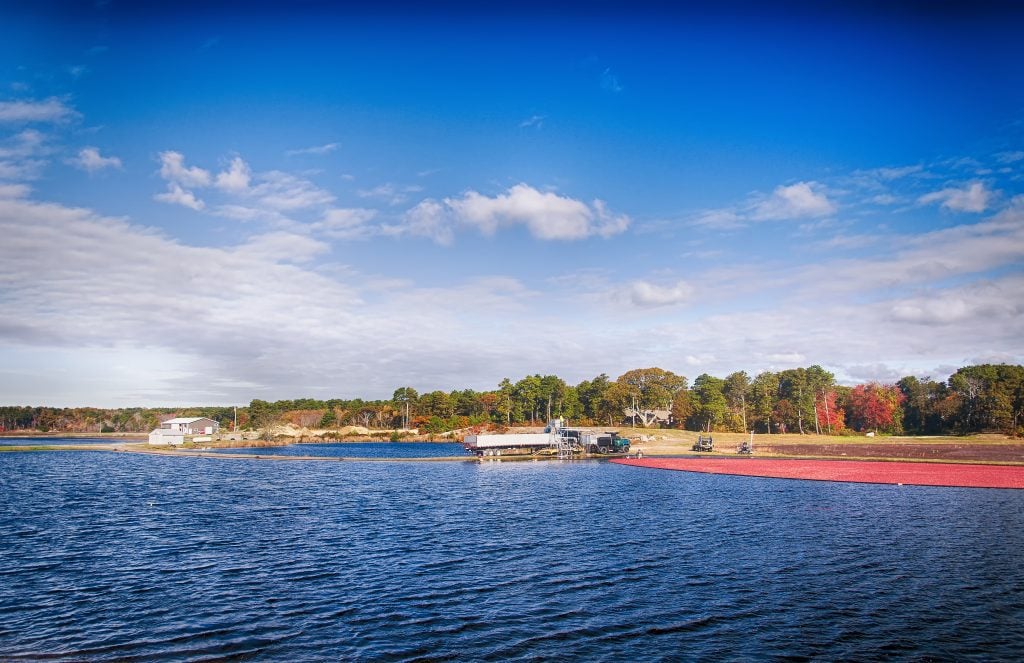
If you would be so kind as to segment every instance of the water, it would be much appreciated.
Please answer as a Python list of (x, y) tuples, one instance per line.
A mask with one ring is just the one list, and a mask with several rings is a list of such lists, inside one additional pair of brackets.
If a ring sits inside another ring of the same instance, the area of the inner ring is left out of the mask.
[(194, 660), (236, 658), (267, 660), (579, 659), (583, 660), (928, 659), (1020, 660), (1024, 649), (1024, 491), (909, 487), (775, 480), (668, 472), (596, 462), (447, 463), (280, 463), (228, 458), (161, 457), (107, 452), (0, 453), (0, 659), (50, 657), (80, 660)]
[(0, 437), (0, 446), (29, 446), (95, 444), (114, 444), (130, 442), (134, 443), (142, 441), (146, 437), (142, 436), (134, 438), (114, 437), (94, 437), (47, 437)]
[(210, 450), (219, 453), (236, 453), (266, 455), (312, 456), (360, 458), (430, 458), (464, 456), (470, 459), (473, 455), (466, 451), (462, 445), (457, 443), (427, 443), (405, 442), (401, 443), (379, 442), (360, 442), (358, 443), (331, 443), (299, 444), (275, 447), (237, 448), (223, 448)]

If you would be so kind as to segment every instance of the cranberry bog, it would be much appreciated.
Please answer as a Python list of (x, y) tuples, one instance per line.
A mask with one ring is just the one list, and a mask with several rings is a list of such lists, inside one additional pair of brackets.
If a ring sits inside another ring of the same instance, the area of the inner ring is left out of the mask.
[(1024, 489), (1024, 466), (887, 461), (732, 458), (699, 458), (664, 458), (616, 459), (609, 462), (638, 467), (705, 473), (769, 478), (798, 479), (825, 481), (935, 486)]

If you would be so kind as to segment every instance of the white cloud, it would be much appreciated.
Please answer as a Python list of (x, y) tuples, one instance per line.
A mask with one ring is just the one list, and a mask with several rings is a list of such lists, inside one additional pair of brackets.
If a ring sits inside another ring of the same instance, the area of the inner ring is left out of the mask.
[(0, 160), (0, 179), (17, 180), (31, 180), (39, 178), (42, 171), (46, 164), (46, 161), (35, 159), (23, 159), (14, 161), (6, 161)]
[(356, 191), (357, 195), (362, 198), (376, 199), (381, 200), (391, 205), (397, 205), (405, 202), (408, 198), (408, 193), (421, 191), (423, 187), (417, 185), (413, 186), (401, 187), (393, 183), (388, 182), (369, 189), (360, 189)]
[(74, 158), (67, 160), (67, 163), (90, 173), (95, 172), (108, 168), (122, 168), (122, 163), (120, 159), (116, 157), (105, 157), (101, 156), (98, 148), (94, 147), (85, 147), (79, 151), (78, 155)]
[(228, 169), (218, 174), (215, 183), (218, 189), (231, 193), (243, 193), (248, 190), (251, 178), (251, 171), (247, 163), (239, 157), (234, 157), (231, 162)]
[(1008, 151), (999, 153), (995, 155), (997, 160), (998, 161), (1003, 164), (1009, 164), (1024, 160), (1024, 151), (1017, 150), (1015, 151)]
[(210, 173), (206, 170), (196, 167), (185, 167), (184, 162), (184, 155), (175, 151), (164, 151), (159, 154), (161, 165), (160, 173), (161, 177), (170, 182), (179, 184), (185, 187), (204, 187), (209, 185), (211, 181)]
[(780, 186), (775, 189), (770, 197), (755, 204), (750, 214), (750, 218), (756, 220), (783, 220), (800, 218), (829, 216), (836, 212), (836, 206), (827, 196), (822, 185), (815, 182), (800, 182), (787, 186)]
[(985, 211), (994, 197), (994, 192), (986, 188), (985, 183), (978, 181), (967, 183), (963, 188), (948, 187), (939, 191), (920, 196), (917, 200), (919, 204), (941, 203), (942, 207), (952, 211), (981, 213)]
[(211, 210), (214, 215), (244, 222), (257, 221), (265, 221), (281, 225), (290, 223), (289, 219), (280, 213), (275, 211), (234, 204), (223, 204), (216, 207)]
[(21, 184), (8, 184), (0, 183), (0, 199), (10, 199), (27, 197), (30, 191), (28, 186)]
[(1024, 315), (1024, 302), (1020, 298), (1024, 281), (1021, 277), (1011, 277), (1000, 281), (983, 281), (952, 290), (922, 293), (913, 297), (896, 300), (891, 303), (890, 309), (893, 320), (921, 325), (927, 327), (957, 325), (974, 318), (987, 320), (992, 324), (999, 324)]
[[(330, 271), (317, 261), (328, 250), (322, 241), (299, 230), (261, 234), (235, 247), (193, 247), (152, 230), (78, 209), (29, 201), (27, 186), (0, 192), (0, 273), (6, 306), (19, 311), (18, 320), (0, 320), (0, 361), (9, 367), (21, 357), (50, 355), (80, 366), (116, 357), (138, 357), (115, 386), (97, 390), (95, 380), (38, 366), (0, 382), (0, 400), (25, 397), (27, 384), (46, 384), (35, 392), (52, 402), (61, 393), (68, 402), (246, 402), (252, 398), (349, 395), (388, 396), (398, 383), (433, 388), (492, 388), (503, 375), (520, 376), (556, 365), (570, 383), (603, 371), (613, 375), (635, 366), (691, 367), (714, 374), (821, 363), (844, 379), (870, 361), (885, 369), (910, 374), (984, 355), (1021, 358), (1024, 316), (1017, 294), (1024, 291), (1024, 276), (999, 266), (1020, 264), (1024, 256), (1024, 201), (985, 221), (885, 243), (873, 258), (779, 267), (755, 256), (679, 280), (662, 276), (611, 283), (612, 269), (588, 287), (575, 280), (544, 279), (543, 294), (509, 275), (472, 276), (449, 287), (424, 287), (338, 266)], [(595, 307), (579, 294), (617, 288), (630, 305), (660, 308), (643, 324), (622, 320), (621, 309)], [(441, 200), (420, 210), (438, 229), (458, 227), (453, 211)], [(139, 373), (166, 374), (164, 361), (183, 374), (139, 395)], [(684, 306), (699, 294), (724, 314)], [(359, 225), (360, 212), (338, 212), (332, 221)], [(530, 319), (531, 325), (508, 325), (508, 319)], [(971, 275), (980, 270), (988, 274), (981, 282)]]
[(775, 364), (798, 365), (806, 361), (806, 356), (797, 352), (782, 352), (780, 353), (774, 353), (766, 355), (765, 359)]
[(192, 209), (197, 211), (201, 210), (205, 207), (205, 203), (199, 199), (190, 191), (183, 189), (178, 183), (172, 182), (168, 184), (168, 191), (154, 196), (154, 200), (170, 204), (178, 204)]
[(646, 308), (673, 306), (687, 302), (692, 298), (694, 291), (693, 286), (682, 280), (666, 285), (657, 284), (642, 280), (637, 280), (628, 285), (625, 292), (628, 302), (637, 307)]
[(884, 167), (863, 171), (858, 171), (858, 174), (864, 174), (877, 177), (879, 179), (887, 181), (901, 179), (911, 175), (922, 173), (925, 168), (921, 165), (911, 165), (913, 166), (895, 167)]
[(73, 109), (65, 105), (63, 101), (55, 97), (52, 97), (43, 101), (0, 101), (0, 123), (55, 122), (71, 118), (77, 114)]
[(747, 225), (747, 217), (736, 210), (732, 209), (717, 209), (702, 212), (695, 217), (693, 221), (694, 225), (710, 228), (725, 230), (740, 228)]
[(40, 132), (34, 129), (26, 129), (11, 137), (5, 141), (6, 145), (0, 146), (0, 159), (19, 158), (30, 157), (50, 152), (45, 147), (46, 136)]
[(340, 144), (335, 142), (317, 146), (297, 149), (287, 150), (286, 153), (287, 156), (311, 155), (324, 155), (335, 151), (339, 148)]
[(271, 264), (286, 262), (307, 262), (318, 256), (328, 252), (330, 248), (327, 244), (307, 236), (294, 233), (277, 231), (254, 236), (235, 250), (240, 253)]
[(377, 215), (377, 210), (362, 208), (333, 208), (326, 211), (321, 221), (311, 224), (311, 229), (337, 239), (354, 239), (367, 237), (375, 233), (375, 229), (368, 225)]
[(816, 246), (825, 249), (833, 249), (852, 250), (862, 248), (876, 244), (880, 240), (880, 236), (863, 234), (857, 235), (853, 235), (837, 234), (830, 238), (816, 243)]
[(333, 195), (315, 185), (310, 181), (279, 171), (270, 171), (255, 176), (259, 183), (250, 190), (251, 195), (257, 199), (260, 203), (272, 209), (280, 211), (290, 211), (331, 204), (335, 199)]
[(770, 196), (752, 194), (744, 204), (717, 209), (707, 210), (696, 215), (692, 221), (694, 225), (717, 229), (727, 230), (745, 227), (752, 222), (789, 220), (810, 218), (818, 219), (836, 214), (837, 206), (828, 196), (824, 185), (813, 181), (805, 181), (789, 185), (781, 185), (775, 188)]
[(34, 129), (26, 129), (9, 137), (0, 144), (0, 179), (15, 180), (33, 180), (39, 178), (48, 163), (47, 157), (55, 150), (47, 144), (47, 136)]
[(614, 214), (607, 207), (605, 201), (597, 199), (592, 204), (595, 215), (595, 222), (593, 226), (594, 233), (602, 237), (607, 238), (624, 232), (629, 228), (631, 221), (630, 217), (624, 214)]
[(401, 225), (384, 227), (383, 232), (389, 235), (408, 235), (426, 237), (443, 246), (448, 246), (452, 244), (454, 235), (451, 212), (445, 204), (432, 199), (426, 199), (407, 211), (403, 216)]
[(502, 225), (525, 225), (535, 238), (547, 240), (577, 240), (596, 235), (607, 237), (624, 231), (629, 226), (629, 218), (623, 215), (615, 216), (610, 214), (602, 201), (595, 201), (593, 208), (582, 201), (548, 192), (541, 192), (525, 184), (517, 184), (506, 192), (490, 198), (471, 190), (458, 199), (448, 198), (444, 201), (459, 221), (476, 227), (484, 234), (492, 234)]

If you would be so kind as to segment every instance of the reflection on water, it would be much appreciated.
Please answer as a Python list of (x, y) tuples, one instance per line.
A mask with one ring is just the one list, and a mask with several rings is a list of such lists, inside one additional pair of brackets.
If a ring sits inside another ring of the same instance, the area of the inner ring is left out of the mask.
[(1024, 648), (1024, 491), (908, 487), (774, 480), (667, 472), (602, 463), (287, 463), (106, 453), (0, 453), (0, 658), (54, 656), (71, 659), (246, 658), (309, 660), (576, 658), (587, 660), (812, 658), (817, 659), (1018, 659)]
[(363, 458), (423, 458), (465, 456), (472, 457), (461, 444), (447, 443), (402, 442), (398, 443), (382, 442), (361, 442), (357, 443), (308, 443), (274, 447), (230, 448), (210, 449), (219, 453), (242, 453), (247, 454)]
[(141, 436), (136, 438), (114, 437), (48, 437), (0, 437), (0, 446), (37, 446), (60, 445), (112, 444), (125, 443), (135, 443), (143, 441), (145, 438)]

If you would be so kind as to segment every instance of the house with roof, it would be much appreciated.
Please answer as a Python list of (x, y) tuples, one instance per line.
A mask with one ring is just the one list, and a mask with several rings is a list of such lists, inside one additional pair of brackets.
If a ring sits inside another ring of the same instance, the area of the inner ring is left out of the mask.
[(213, 435), (219, 431), (219, 423), (212, 419), (205, 417), (195, 417), (189, 418), (181, 417), (167, 420), (161, 423), (159, 427), (149, 433), (149, 445), (182, 445), (189, 437)]

